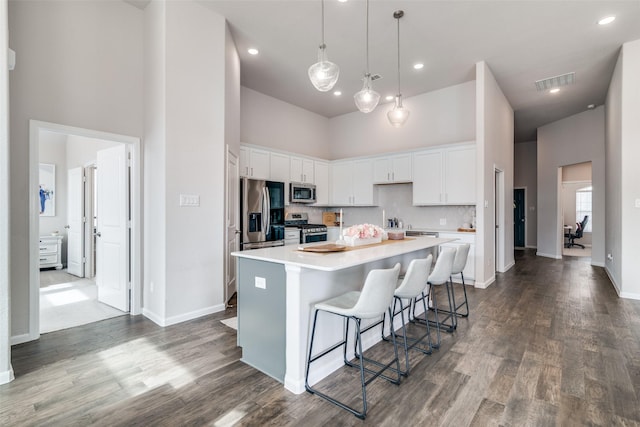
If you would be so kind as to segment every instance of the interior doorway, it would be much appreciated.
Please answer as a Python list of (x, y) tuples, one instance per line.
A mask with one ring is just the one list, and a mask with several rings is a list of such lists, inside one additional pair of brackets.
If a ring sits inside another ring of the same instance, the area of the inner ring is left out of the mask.
[(494, 223), (495, 227), (494, 240), (494, 272), (504, 272), (506, 268), (505, 253), (505, 232), (506, 228), (505, 219), (505, 197), (504, 190), (505, 186), (504, 177), (504, 171), (494, 167)]
[[(141, 282), (140, 253), (141, 241), (140, 218), (141, 209), (140, 142), (138, 138), (37, 121), (30, 121), (30, 193), (33, 199), (38, 200), (38, 191), (40, 154), (39, 147), (50, 135), (76, 143), (82, 142), (81, 155), (65, 153), (65, 159), (58, 161), (63, 167), (58, 175), (63, 180), (82, 183), (73, 190), (62, 186), (56, 186), (58, 212), (62, 215), (53, 223), (54, 230), (40, 226), (40, 208), (34, 205), (30, 210), (30, 294), (29, 339), (37, 339), (41, 331), (40, 324), (41, 310), (39, 239), (43, 233), (69, 238), (71, 228), (75, 225), (74, 244), (67, 241), (63, 253), (66, 266), (71, 258), (80, 259), (81, 269), (77, 265), (70, 271), (42, 270), (47, 275), (58, 272), (59, 278), (48, 277), (49, 284), (56, 281), (64, 281), (47, 287), (54, 306), (68, 300), (107, 300), (114, 287), (114, 278), (118, 280), (122, 297), (126, 294), (126, 306), (115, 306), (119, 311), (101, 306), (102, 313), (113, 310), (117, 313), (130, 312), (135, 315), (141, 313)], [(100, 215), (109, 221), (101, 225), (105, 231), (104, 240), (108, 244), (100, 250), (101, 231), (98, 224)], [(99, 215), (101, 191), (105, 196), (111, 194), (111, 200), (102, 202), (103, 213)], [(105, 173), (111, 174), (101, 179), (99, 171), (101, 162)], [(107, 297), (101, 296), (100, 279), (105, 286)], [(79, 210), (81, 214), (69, 215), (70, 209)], [(113, 267), (109, 260), (118, 260), (117, 268)], [(93, 150), (96, 159), (86, 160)], [(94, 141), (99, 149), (88, 148)], [(101, 252), (107, 261), (99, 260)], [(83, 161), (78, 160), (78, 156), (86, 156)], [(75, 315), (81, 311), (74, 306)], [(108, 186), (99, 186), (101, 180)], [(106, 262), (108, 267), (100, 267)], [(115, 203), (113, 194), (117, 194)]]
[(562, 257), (580, 257), (590, 262), (592, 253), (593, 213), (592, 195), (593, 191), (592, 182), (592, 162), (585, 162), (561, 167), (560, 217), (558, 222), (563, 225), (562, 242)]
[(522, 187), (523, 188), (514, 188), (514, 245), (515, 249), (524, 249), (526, 245), (526, 188)]

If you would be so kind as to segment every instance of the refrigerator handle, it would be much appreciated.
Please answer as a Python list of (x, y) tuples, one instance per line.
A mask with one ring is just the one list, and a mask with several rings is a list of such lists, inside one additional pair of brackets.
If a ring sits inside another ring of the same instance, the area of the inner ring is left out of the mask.
[(268, 215), (267, 211), (266, 210), (267, 207), (266, 202), (266, 195), (265, 188), (263, 188), (262, 191), (262, 216), (261, 220), (262, 230), (266, 237), (266, 215)]
[(270, 216), (271, 210), (270, 199), (270, 195), (269, 188), (265, 186), (265, 199), (267, 208), (266, 213), (267, 223), (267, 227), (265, 233), (265, 235), (269, 233), (271, 225)]

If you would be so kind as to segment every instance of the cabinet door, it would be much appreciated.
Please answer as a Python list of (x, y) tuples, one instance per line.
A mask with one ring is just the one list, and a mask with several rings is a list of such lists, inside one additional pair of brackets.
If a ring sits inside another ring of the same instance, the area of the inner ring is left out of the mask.
[(373, 165), (371, 160), (359, 160), (352, 162), (353, 187), (352, 194), (352, 203), (355, 205), (374, 205), (373, 176)]
[(269, 167), (270, 157), (270, 153), (267, 151), (254, 149), (250, 149), (250, 163), (249, 167), (250, 171), (250, 177), (257, 179), (269, 179), (270, 172)]
[(329, 205), (329, 166), (327, 162), (322, 162), (316, 161), (314, 167), (314, 179), (316, 187), (316, 205)]
[(476, 180), (475, 147), (464, 147), (447, 150), (445, 153), (444, 178), (445, 188), (445, 198), (444, 202), (447, 204), (472, 205), (476, 203), (475, 196)]
[(430, 205), (442, 203), (442, 152), (438, 150), (433, 150), (414, 154), (413, 159), (413, 205)]
[(302, 173), (303, 183), (315, 184), (314, 161), (309, 159), (303, 159), (302, 164)]
[(250, 173), (249, 164), (250, 160), (249, 153), (250, 150), (244, 147), (240, 147), (240, 153), (239, 166), (240, 168), (239, 173), (241, 177), (250, 177), (249, 171)]
[(392, 164), (391, 173), (391, 180), (394, 182), (412, 182), (412, 160), (411, 155), (399, 155), (401, 156), (396, 156), (391, 159)]
[(353, 186), (352, 179), (352, 162), (343, 162), (341, 163), (332, 163), (330, 169), (330, 179), (331, 191), (330, 204), (338, 206), (344, 206), (352, 204), (352, 190)]
[(379, 158), (373, 160), (374, 177), (373, 182), (376, 184), (384, 184), (392, 182), (391, 161), (387, 158)]
[(289, 205), (289, 179), (290, 157), (286, 155), (278, 153), (271, 153), (270, 158), (270, 175), (269, 179), (274, 181), (285, 182), (285, 205)]
[(303, 181), (303, 159), (301, 158), (292, 156), (290, 163), (290, 178), (291, 182), (302, 183)]

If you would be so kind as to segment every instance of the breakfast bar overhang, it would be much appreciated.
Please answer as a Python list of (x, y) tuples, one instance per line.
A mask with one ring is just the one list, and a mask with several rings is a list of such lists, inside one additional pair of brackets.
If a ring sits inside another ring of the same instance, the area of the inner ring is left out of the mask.
[[(369, 271), (373, 269), (390, 268), (399, 261), (404, 270), (412, 259), (425, 257), (441, 244), (456, 240), (431, 237), (418, 237), (332, 253), (315, 253), (300, 251), (297, 246), (284, 246), (237, 252), (231, 254), (237, 258), (238, 311), (238, 344), (242, 349), (242, 361), (284, 383), (285, 388), (297, 395), (305, 390), (304, 381), (310, 323), (314, 303), (354, 290), (360, 290)], [(335, 318), (325, 318), (321, 316), (319, 320), (321, 327), (315, 336), (320, 347), (337, 342), (343, 332), (343, 321)], [(334, 357), (314, 368), (309, 377), (309, 381), (312, 385), (343, 365), (342, 355), (337, 350)], [(380, 340), (380, 333), (371, 333), (362, 342), (366, 349)]]

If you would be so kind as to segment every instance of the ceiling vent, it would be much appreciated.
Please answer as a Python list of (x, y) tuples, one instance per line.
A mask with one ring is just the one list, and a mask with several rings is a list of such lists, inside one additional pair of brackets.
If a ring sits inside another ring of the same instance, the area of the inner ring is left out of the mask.
[(535, 84), (538, 91), (546, 91), (551, 89), (574, 84), (575, 82), (575, 72), (565, 74), (561, 75), (536, 81)]

